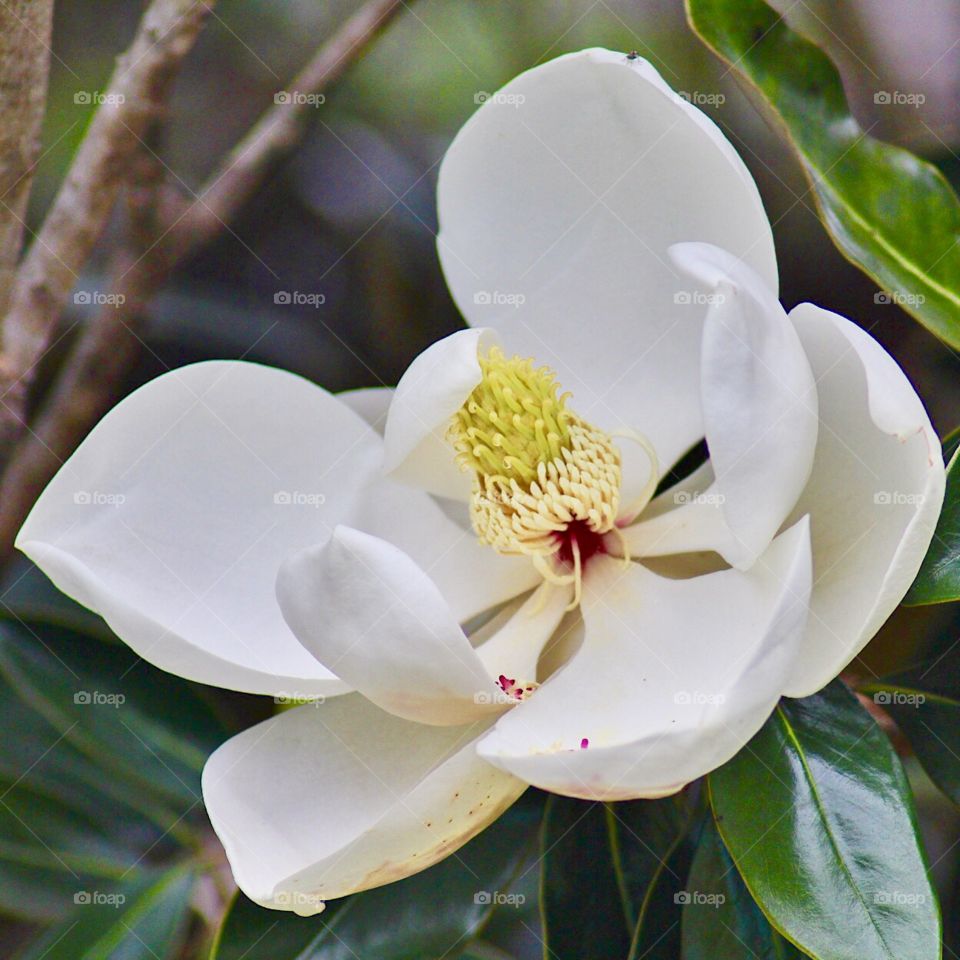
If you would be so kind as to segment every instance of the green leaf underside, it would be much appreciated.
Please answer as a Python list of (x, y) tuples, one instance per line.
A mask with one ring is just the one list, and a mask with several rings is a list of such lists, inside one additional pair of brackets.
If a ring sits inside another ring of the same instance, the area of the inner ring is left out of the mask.
[[(915, 580), (905, 599), (904, 603), (917, 605), (946, 602), (960, 599), (960, 450), (954, 450), (947, 469), (947, 478), (944, 504), (930, 546)], [(952, 438), (948, 438), (945, 447), (953, 446)]]
[(784, 700), (766, 725), (734, 759), (708, 777), (711, 799), (719, 832), (753, 898), (778, 932), (817, 960), (928, 960), (939, 957), (940, 917), (917, 835), (912, 800), (903, 770), (885, 735), (839, 680), (805, 700)]
[(744, 79), (778, 121), (799, 158), (813, 190), (822, 219), (838, 248), (938, 337), (957, 348), (960, 343), (960, 201), (938, 169), (901, 148), (881, 142), (864, 131), (850, 113), (839, 73), (825, 53), (795, 32), (764, 0), (686, 0), (688, 19), (699, 36)]
[(520, 872), (532, 868), (543, 805), (540, 796), (532, 792), (456, 853), (427, 870), (399, 882), (329, 902), (321, 916), (308, 918), (261, 908), (240, 895), (235, 900), (220, 929), (210, 960), (354, 960), (371, 957), (380, 960), (431, 960), (443, 956), (455, 957), (484, 927), (494, 910), (513, 910), (515, 906), (505, 901)]
[(801, 960), (805, 956), (773, 929), (750, 895), (712, 822), (708, 822), (702, 830), (688, 880), (682, 922), (682, 960)]
[(185, 934), (195, 877), (191, 868), (179, 867), (158, 875), (152, 872), (106, 891), (94, 889), (76, 890), (77, 902), (72, 913), (18, 955), (17, 960), (160, 960), (171, 960), (178, 955)]

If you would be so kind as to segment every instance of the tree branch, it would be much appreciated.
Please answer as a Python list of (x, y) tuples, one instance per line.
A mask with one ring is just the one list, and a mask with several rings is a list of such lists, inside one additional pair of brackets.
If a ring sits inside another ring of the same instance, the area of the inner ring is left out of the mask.
[[(300, 98), (290, 98), (271, 107), (228, 155), (185, 209), (170, 210), (158, 220), (168, 226), (147, 240), (143, 227), (149, 192), (140, 195), (140, 211), (131, 213), (138, 241), (115, 259), (111, 291), (123, 297), (118, 307), (105, 307), (86, 327), (28, 435), (22, 439), (0, 482), (0, 564), (8, 557), (17, 531), (41, 490), (115, 398), (120, 383), (137, 356), (146, 306), (177, 266), (215, 236), (251, 196), (275, 164), (298, 144), (310, 107)], [(301, 94), (319, 93), (333, 84), (362, 53), (403, 6), (403, 0), (370, 0), (329, 39), (287, 88)], [(152, 201), (163, 207), (163, 193), (152, 183)]]
[(27, 391), (37, 364), (50, 341), (68, 297), (103, 228), (125, 178), (128, 165), (153, 117), (163, 109), (169, 83), (199, 32), (215, 0), (151, 0), (130, 48), (120, 59), (83, 142), (43, 224), (16, 275), (10, 307), (0, 329), (0, 459), (5, 459), (24, 429)]
[(0, 6), (0, 115), (3, 119), (0, 125), (0, 318), (5, 313), (10, 299), (16, 267), (20, 257), (26, 213), (34, 171), (40, 152), (40, 136), (46, 100), (49, 69), (53, 0), (8, 0)]

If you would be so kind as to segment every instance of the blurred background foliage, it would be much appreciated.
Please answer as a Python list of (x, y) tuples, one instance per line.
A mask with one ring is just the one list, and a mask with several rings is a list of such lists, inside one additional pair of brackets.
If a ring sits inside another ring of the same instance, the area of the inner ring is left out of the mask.
[[(779, 136), (767, 127), (729, 73), (689, 31), (680, 0), (549, 0), (411, 0), (408, 9), (314, 111), (307, 138), (227, 231), (182, 268), (151, 308), (138, 362), (123, 387), (124, 392), (171, 367), (206, 358), (247, 358), (291, 369), (333, 390), (395, 382), (411, 359), (429, 343), (463, 325), (442, 280), (434, 248), (436, 168), (451, 137), (476, 107), (477, 93), (494, 90), (529, 66), (567, 51), (594, 45), (641, 52), (679, 92), (724, 95), (703, 107), (726, 132), (756, 177), (774, 228), (786, 306), (808, 299), (856, 319), (888, 348), (915, 383), (942, 435), (959, 423), (960, 357), (877, 293), (875, 285), (836, 251), (816, 215), (807, 184)], [(187, 890), (179, 878), (150, 888), (149, 867), (156, 861), (215, 862), (219, 855), (206, 830), (196, 775), (205, 753), (225, 736), (270, 713), (273, 703), (167, 679), (117, 645), (103, 642), (104, 628), (19, 567), (0, 598), (8, 622), (0, 623), (0, 679), (5, 730), (32, 738), (39, 762), (0, 751), (3, 834), (0, 845), (0, 909), (12, 916), (0, 933), (2, 955), (35, 936), (37, 922), (63, 922), (92, 865), (122, 883), (146, 884), (149, 903), (137, 921), (163, 925), (166, 908)], [(923, 154), (960, 186), (960, 6), (951, 0), (906, 4), (891, 0), (781, 2), (774, 4), (839, 62), (856, 116), (870, 132)], [(190, 194), (340, 21), (357, 9), (356, 0), (229, 0), (218, 6), (178, 82), (167, 134), (157, 149), (172, 179)], [(78, 92), (104, 91), (116, 55), (128, 45), (143, 6), (132, 0), (57, 3), (50, 99), (29, 224), (36, 228), (89, 122), (92, 107), (76, 102)], [(958, 946), (957, 813), (911, 762), (925, 834), (954, 950)], [(872, 669), (887, 673), (911, 653), (934, 652), (955, 639), (960, 624), (953, 606), (899, 611), (868, 653)], [(193, 892), (195, 919), (168, 937), (175, 957), (183, 942), (198, 950), (209, 931), (197, 918), (222, 908), (227, 882), (218, 866)], [(91, 730), (89, 712), (71, 711), (61, 690), (86, 687), (124, 690), (131, 707)], [(516, 910), (491, 921), (488, 940), (518, 956), (539, 955), (531, 916)], [(38, 400), (87, 315), (72, 305), (36, 390)], [(106, 290), (103, 272), (121, 230), (117, 216), (78, 287)], [(63, 933), (28, 949), (26, 956), (102, 956)], [(36, 846), (52, 877), (31, 888), (15, 857)], [(25, 828), (19, 816), (53, 798), (70, 798), (69, 810)], [(877, 89), (924, 93), (924, 104), (876, 104)], [(283, 291), (323, 295), (319, 306), (276, 303)], [(44, 751), (62, 736), (70, 746), (48, 763)], [(108, 770), (95, 747), (107, 743)]]

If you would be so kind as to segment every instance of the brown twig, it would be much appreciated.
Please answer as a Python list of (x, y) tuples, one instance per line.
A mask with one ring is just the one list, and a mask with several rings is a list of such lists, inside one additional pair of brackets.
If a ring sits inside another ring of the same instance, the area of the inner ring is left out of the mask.
[(298, 144), (310, 107), (301, 95), (319, 94), (343, 74), (403, 6), (403, 0), (370, 0), (329, 39), (286, 89), (290, 96), (275, 103), (226, 157), (192, 201), (177, 215), (167, 214), (167, 231), (158, 233), (144, 254), (121, 256), (115, 265), (111, 290), (123, 299), (116, 307), (106, 307), (88, 324), (27, 436), (17, 446), (0, 483), (0, 564), (9, 557), (13, 540), (32, 503), (66, 457), (109, 406), (122, 379), (137, 355), (145, 308), (176, 267), (216, 235), (258, 187), (275, 163)]
[(17, 272), (8, 311), (0, 329), (0, 460), (5, 460), (25, 427), (26, 396), (37, 364), (49, 344), (64, 305), (105, 224), (126, 176), (128, 165), (152, 119), (163, 106), (168, 83), (197, 37), (215, 0), (151, 0), (130, 48), (120, 59), (86, 135), (47, 216)]
[(9, 302), (24, 235), (24, 222), (34, 170), (40, 153), (40, 135), (46, 99), (49, 69), (53, 0), (8, 0), (0, 6), (0, 140), (0, 317), (4, 314)]

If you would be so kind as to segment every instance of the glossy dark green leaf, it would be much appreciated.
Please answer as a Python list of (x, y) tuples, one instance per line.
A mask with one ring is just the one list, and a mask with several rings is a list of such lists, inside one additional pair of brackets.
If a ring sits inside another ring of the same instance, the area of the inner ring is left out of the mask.
[(784, 700), (764, 727), (734, 759), (708, 777), (717, 828), (755, 900), (779, 932), (818, 960), (935, 960), (939, 956), (940, 916), (917, 835), (912, 799), (904, 772), (886, 736), (854, 697), (838, 680), (819, 694), (800, 700)]
[(946, 493), (944, 503), (930, 547), (917, 576), (904, 602), (908, 604), (927, 604), (951, 601), (960, 599), (960, 450), (956, 450), (948, 466)]
[(625, 909), (609, 837), (608, 814), (604, 804), (553, 796), (548, 800), (541, 841), (541, 906), (545, 956), (560, 960), (584, 960), (605, 957), (627, 957), (633, 925)]
[(682, 960), (801, 960), (805, 956), (773, 929), (747, 890), (712, 821), (704, 825), (683, 896), (682, 945)]
[(69, 917), (49, 930), (18, 956), (17, 960), (151, 960), (172, 960), (178, 955), (186, 930), (195, 878), (191, 869), (181, 867), (159, 874), (147, 874), (132, 882), (103, 889), (79, 889), (74, 893), (75, 907)]
[(539, 795), (531, 793), (463, 848), (430, 869), (399, 882), (328, 903), (323, 915), (307, 919), (288, 913), (262, 909), (242, 896), (237, 897), (223, 924), (210, 960), (355, 960), (359, 957), (381, 960), (434, 960), (442, 956), (454, 957), (482, 929), (494, 910), (515, 910), (511, 891), (518, 874), (532, 866), (537, 850), (536, 841), (542, 815), (542, 803)]
[(954, 649), (937, 659), (863, 686), (860, 691), (873, 697), (874, 701), (891, 715), (911, 744), (918, 759), (934, 783), (956, 803), (960, 805), (960, 650)]
[(646, 960), (675, 960), (680, 951), (680, 924), (681, 908), (678, 897), (685, 887), (696, 836), (696, 824), (702, 812), (695, 791), (659, 800), (640, 800), (607, 805), (610, 837), (631, 933), (631, 957), (642, 957)]
[(688, 16), (694, 30), (735, 72), (747, 80), (782, 126), (809, 180), (823, 220), (839, 249), (903, 306), (940, 338), (957, 347), (960, 343), (960, 202), (938, 169), (902, 148), (888, 145), (866, 134), (850, 113), (838, 71), (822, 50), (790, 29), (778, 13), (762, 0), (686, 0)]

